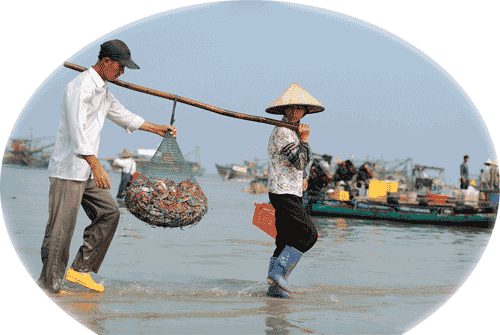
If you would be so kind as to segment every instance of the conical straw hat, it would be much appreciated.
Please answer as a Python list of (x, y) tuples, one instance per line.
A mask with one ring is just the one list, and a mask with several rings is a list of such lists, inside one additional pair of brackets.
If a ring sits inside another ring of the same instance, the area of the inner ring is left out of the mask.
[(128, 158), (133, 156), (129, 149), (127, 147), (123, 152), (119, 154), (120, 156), (124, 158)]
[(294, 105), (300, 105), (306, 107), (306, 114), (309, 114), (321, 112), (325, 110), (325, 107), (302, 88), (295, 82), (279, 97), (279, 98), (266, 109), (266, 112), (272, 114), (284, 114), (285, 109), (290, 107)]

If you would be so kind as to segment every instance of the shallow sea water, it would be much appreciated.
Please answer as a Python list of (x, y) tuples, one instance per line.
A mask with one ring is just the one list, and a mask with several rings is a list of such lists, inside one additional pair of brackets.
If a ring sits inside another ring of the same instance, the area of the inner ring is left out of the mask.
[[(50, 296), (61, 308), (94, 332), (102, 334), (400, 334), (445, 302), (473, 269), (492, 235), (490, 230), (459, 229), (434, 226), (414, 226), (365, 221), (327, 218), (313, 218), (321, 235), (316, 245), (303, 256), (289, 280), (299, 291), (291, 300), (266, 297), (268, 260), (274, 249), (274, 241), (251, 223), (255, 203), (268, 202), (267, 195), (253, 195), (242, 192), (247, 183), (224, 181), (215, 174), (196, 178), (209, 201), (210, 209), (198, 225), (183, 229), (153, 228), (134, 217), (124, 207), (115, 237), (99, 272), (92, 277), (105, 286), (105, 293), (93, 293), (68, 282), (64, 283), (70, 295)], [(46, 170), (3, 166), (0, 184), (3, 210), (9, 233), (21, 260), (34, 280), (38, 278), (41, 267), (39, 250), (47, 218), (49, 180)], [(81, 209), (71, 246), (70, 263), (81, 243), (83, 230), (89, 222)], [(120, 174), (110, 173), (113, 196), (117, 191)]]

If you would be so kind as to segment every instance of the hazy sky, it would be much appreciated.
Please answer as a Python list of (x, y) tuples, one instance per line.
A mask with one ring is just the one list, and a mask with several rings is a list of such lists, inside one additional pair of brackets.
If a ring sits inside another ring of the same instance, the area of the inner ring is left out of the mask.
[[(263, 111), (295, 81), (326, 107), (325, 112), (306, 117), (302, 121), (312, 126), (310, 141), (313, 152), (330, 154), (341, 159), (366, 157), (389, 160), (413, 157), (414, 163), (447, 168), (448, 183), (457, 183), (463, 155), (469, 154), (470, 173), (478, 173), (487, 158), (495, 159), (488, 131), (474, 104), (456, 81), (438, 64), (411, 44), (378, 27), (346, 15), (308, 6), (262, 1), (228, 1), (189, 7), (152, 16), (118, 29), (87, 45), (66, 60), (85, 67), (95, 64), (101, 42), (117, 37), (127, 43), (140, 70), (127, 70), (119, 79), (143, 86), (178, 95), (233, 111), (279, 119)], [(215, 172), (215, 163), (241, 163), (241, 159), (267, 158), (267, 143), (272, 126), (229, 118), (178, 103), (175, 125), (179, 128), (178, 144), (185, 155), (200, 145), (202, 162), (209, 172)], [(76, 71), (58, 67), (26, 106), (14, 132), (14, 136), (29, 134), (31, 127), (34, 136), (54, 135), (57, 130), (62, 93), (66, 84), (77, 75)], [(126, 108), (155, 123), (169, 123), (173, 102), (150, 96), (111, 85), (111, 91)], [(156, 148), (161, 138), (142, 132), (129, 135), (111, 122), (106, 122), (102, 133), (99, 157), (114, 156), (125, 148)]]

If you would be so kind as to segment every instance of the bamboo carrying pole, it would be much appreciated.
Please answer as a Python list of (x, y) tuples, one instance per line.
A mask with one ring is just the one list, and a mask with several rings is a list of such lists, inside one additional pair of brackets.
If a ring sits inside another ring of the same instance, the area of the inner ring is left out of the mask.
[[(298, 130), (298, 124), (294, 124), (263, 117), (245, 114), (231, 111), (199, 102), (194, 100), (148, 88), (140, 86), (119, 80), (109, 81), (114, 84), (125, 88), (155, 96), (171, 100), (176, 100), (178, 102), (193, 106), (198, 108), (203, 109), (219, 114), (230, 117), (246, 120), (288, 128), (292, 130)], [(65, 61), (64, 66), (71, 69), (82, 72), (86, 71), (88, 69)]]

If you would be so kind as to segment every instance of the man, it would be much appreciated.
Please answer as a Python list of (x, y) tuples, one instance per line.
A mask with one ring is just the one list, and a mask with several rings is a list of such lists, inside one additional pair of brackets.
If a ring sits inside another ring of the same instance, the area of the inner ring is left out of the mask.
[(135, 172), (136, 172), (136, 168), (137, 164), (132, 157), (132, 154), (129, 149), (125, 149), (120, 155), (121, 159), (116, 159), (110, 158), (108, 159), (112, 165), (120, 167), (122, 169), (121, 180), (116, 198), (120, 200), (126, 197), (126, 191)]
[[(271, 285), (266, 294), (277, 297), (288, 297), (296, 291), (287, 282), (288, 276), (295, 267), (303, 254), (313, 247), (318, 237), (317, 230), (302, 206), (302, 191), (308, 186), (303, 181), (303, 171), (310, 161), (311, 151), (309, 144), (310, 127), (305, 124), (298, 124), (298, 130), (294, 131), (284, 127), (275, 127), (270, 137), (268, 146), (269, 162), (268, 185), (269, 199), (275, 210), (276, 240), (276, 248), (270, 260), (268, 275), (268, 280)], [(298, 123), (304, 115), (323, 111), (325, 107), (294, 82), (266, 111), (271, 114), (284, 114), (283, 120), (292, 123)]]
[[(42, 269), (38, 283), (43, 288), (52, 293), (57, 293), (61, 291), (64, 278), (96, 291), (104, 291), (103, 287), (93, 281), (89, 274), (90, 270), (97, 273), (112, 240), (121, 214), (110, 192), (110, 179), (97, 158), (101, 131), (106, 117), (130, 133), (138, 129), (165, 136), (168, 131), (176, 137), (177, 128), (166, 125), (158, 125), (147, 122), (142, 118), (125, 109), (108, 90), (108, 82), (116, 79), (125, 72), (123, 68), (140, 69), (132, 60), (128, 47), (120, 39), (102, 43), (97, 63), (86, 71), (82, 73), (67, 85), (61, 108), (61, 116), (54, 149), (49, 162), (50, 187), (49, 192), (49, 217), (41, 247)], [(80, 204), (92, 222), (84, 231), (82, 244), (71, 266), (65, 274), (69, 256), (70, 243), (73, 234)]]
[(466, 155), (465, 154), (463, 163), (460, 166), (460, 187), (461, 193), (465, 192), (461, 190), (467, 190), (469, 186), (468, 166), (467, 161), (468, 163), (469, 157), (470, 156)]

